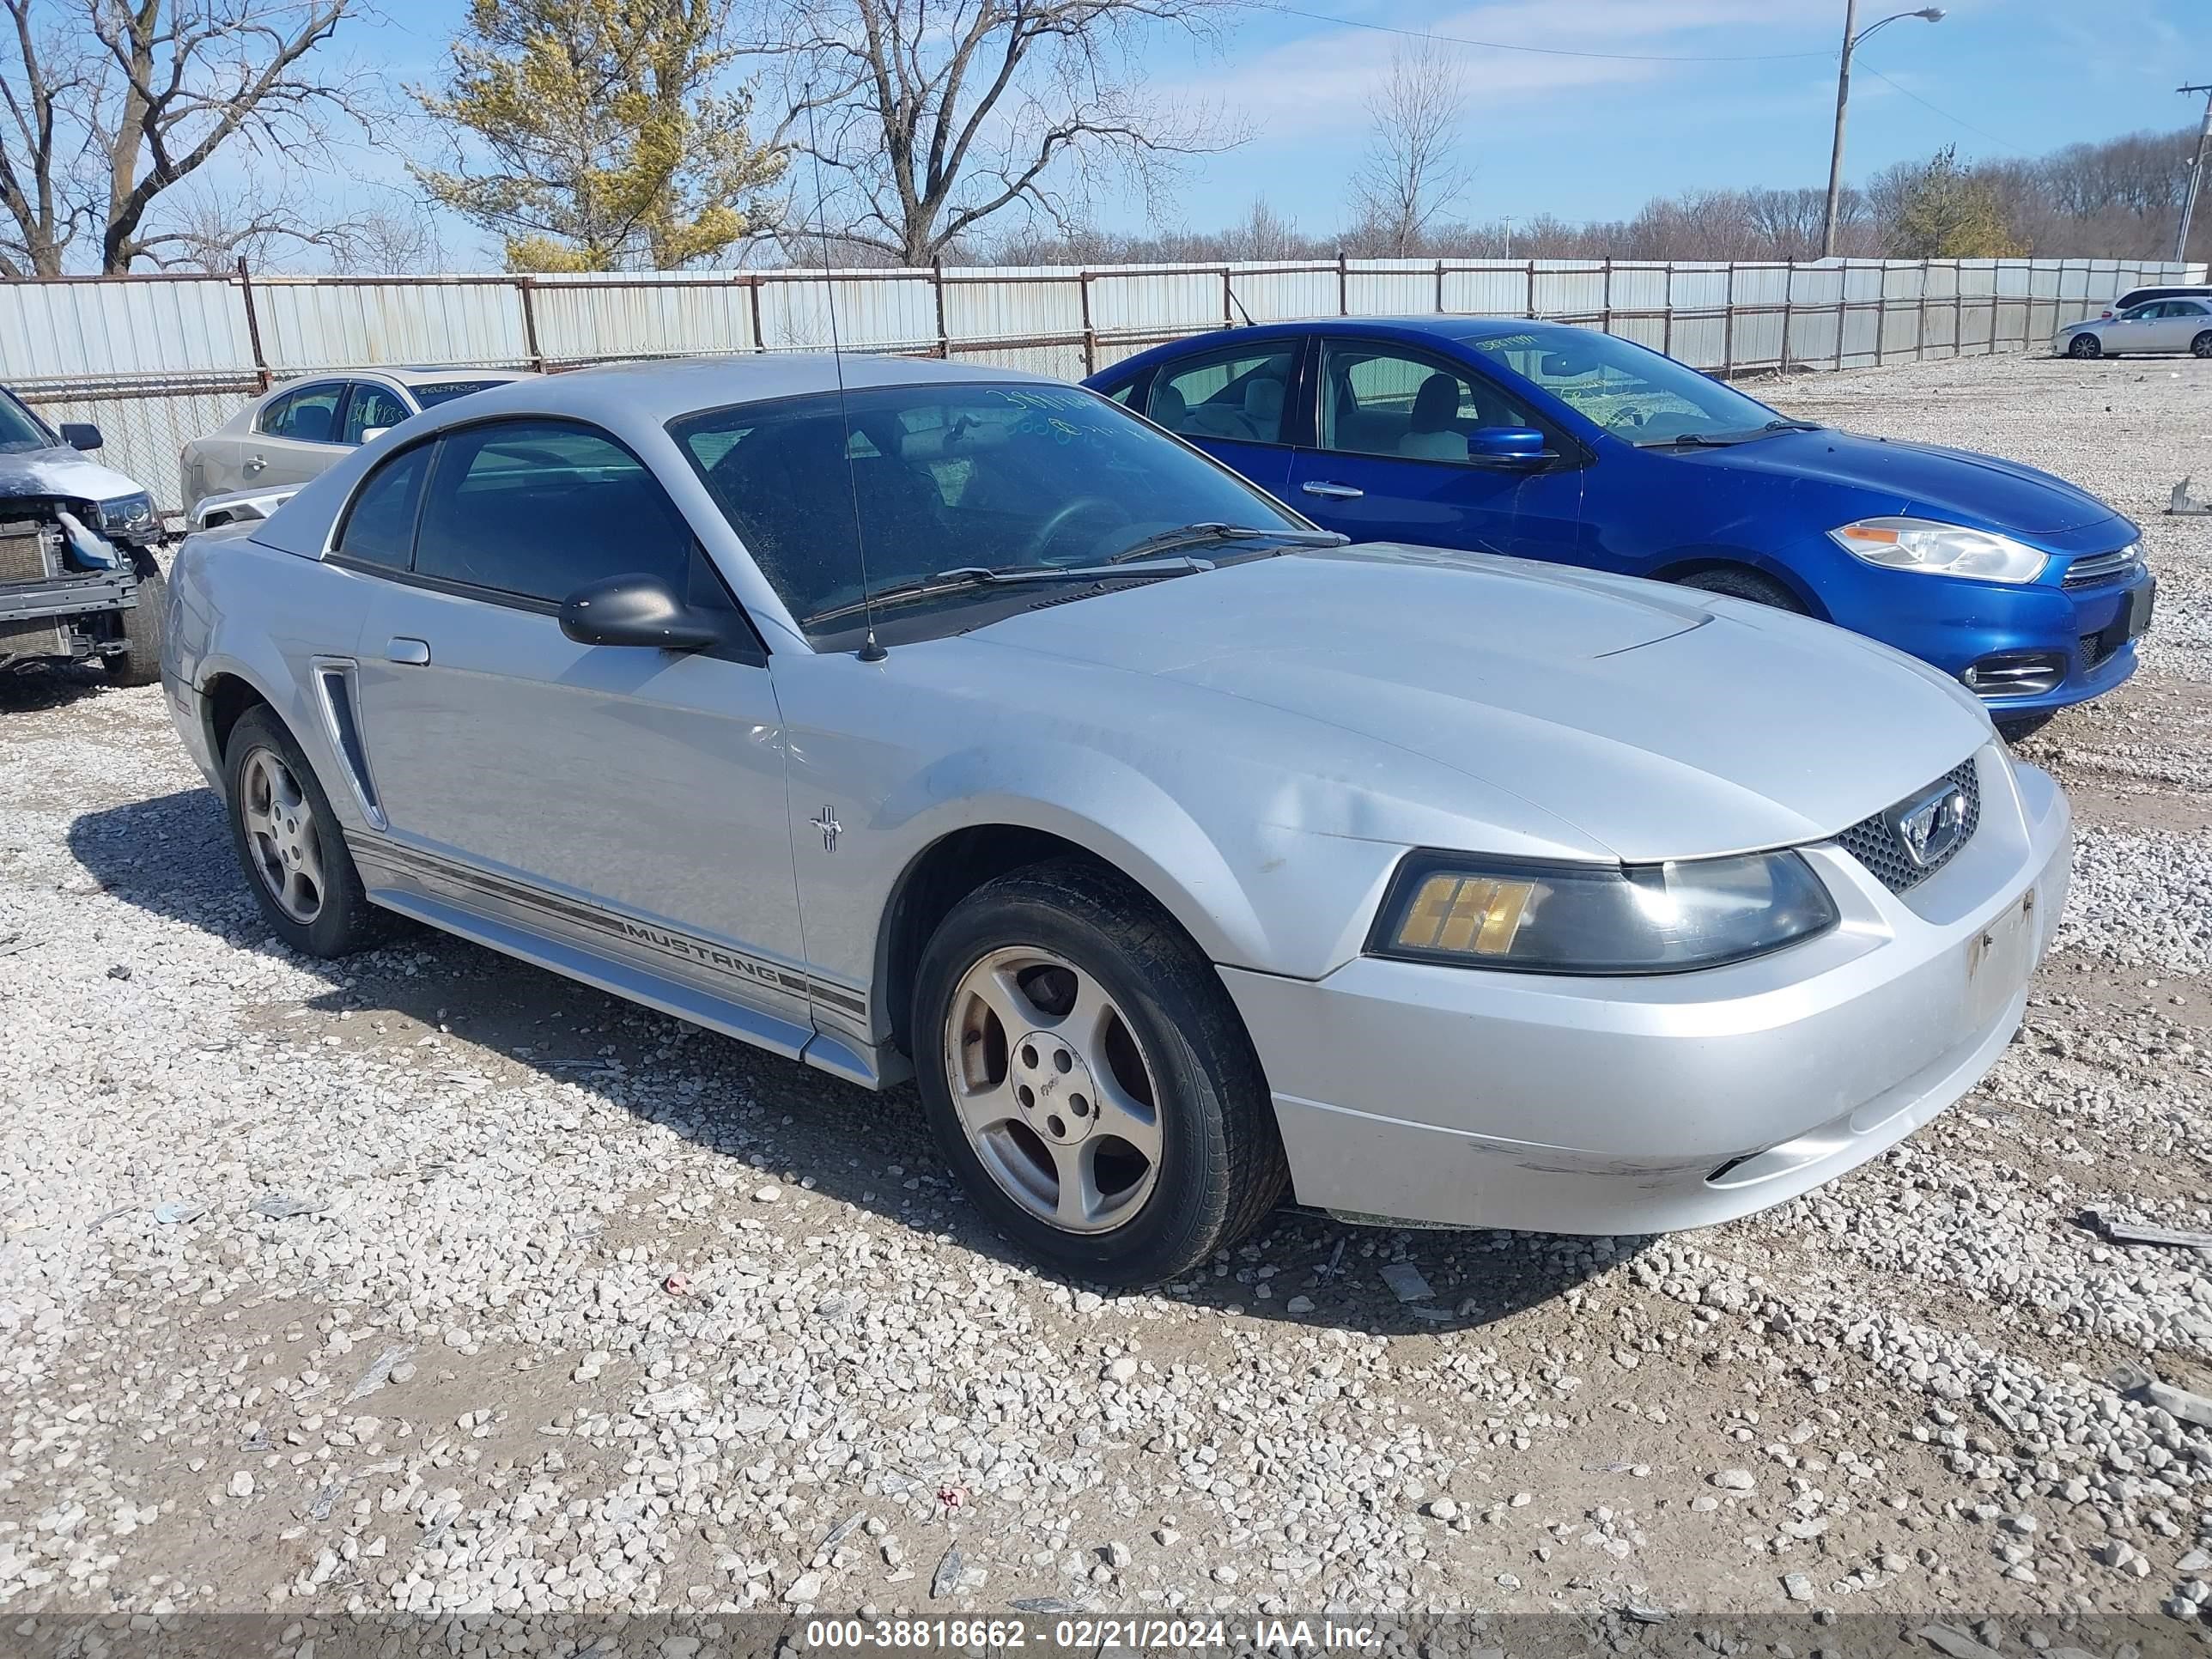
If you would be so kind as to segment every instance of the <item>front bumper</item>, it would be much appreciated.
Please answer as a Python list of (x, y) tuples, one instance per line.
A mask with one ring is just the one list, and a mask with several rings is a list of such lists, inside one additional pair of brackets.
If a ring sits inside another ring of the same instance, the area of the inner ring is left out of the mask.
[(2053, 781), (1990, 745), (1979, 754), (1984, 817), (1972, 840), (1943, 870), (1899, 897), (1832, 844), (1805, 849), (1844, 914), (1832, 932), (1760, 960), (1686, 975), (1624, 980), (1549, 978), (1360, 958), (1316, 982), (1222, 969), (1265, 1065), (1298, 1200), (1356, 1218), (1595, 1234), (1643, 1233), (1708, 1224), (1757, 1211), (1823, 1183), (1891, 1146), (1966, 1093), (1991, 1066), (2021, 1021), (2029, 978), (2054, 932), (2070, 872), (2070, 814)]
[(130, 572), (52, 577), (34, 581), (0, 585), (0, 623), (76, 617), (131, 608), (137, 604), (137, 578)]
[(1982, 698), (1993, 719), (2045, 713), (2084, 702), (2112, 690), (2132, 675), (2137, 665), (2140, 639), (2127, 633), (2136, 593), (2156, 589), (2149, 570), (2140, 568), (2126, 579), (2068, 590), (2056, 578), (2016, 586), (1944, 579), (1904, 572), (1853, 572), (1855, 580), (1838, 594), (1826, 593), (1832, 620), (1921, 659), (1957, 679), (1979, 662), (2025, 653), (2050, 653), (2064, 659), (2066, 670), (2055, 685), (2037, 694)]

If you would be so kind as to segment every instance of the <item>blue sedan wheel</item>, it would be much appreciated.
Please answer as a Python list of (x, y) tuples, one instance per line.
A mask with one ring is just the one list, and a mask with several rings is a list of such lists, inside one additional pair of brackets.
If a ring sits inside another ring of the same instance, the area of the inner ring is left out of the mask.
[(1796, 614), (1807, 614), (1807, 607), (1784, 585), (1759, 572), (1738, 567), (1723, 567), (1695, 573), (1680, 579), (1680, 585), (1743, 599)]

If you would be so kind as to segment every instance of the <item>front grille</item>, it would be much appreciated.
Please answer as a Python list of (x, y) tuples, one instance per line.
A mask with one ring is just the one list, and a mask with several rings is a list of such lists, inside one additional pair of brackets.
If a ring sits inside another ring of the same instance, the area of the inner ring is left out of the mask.
[(2081, 587), (2130, 576), (2141, 564), (2140, 544), (2132, 544), (2118, 550), (2079, 556), (2066, 567), (2061, 583), (2066, 588)]
[(1893, 893), (1904, 893), (1941, 870), (1971, 841), (1979, 823), (1979, 795), (1977, 763), (1971, 758), (1906, 800), (1916, 800), (1946, 785), (1958, 787), (1965, 799), (1963, 832), (1951, 847), (1928, 865), (1916, 864), (1907, 854), (1894, 823), (1902, 801), (1855, 824), (1838, 837), (1838, 843)]
[(35, 520), (0, 521), (0, 583), (44, 581), (60, 574), (58, 554), (58, 538), (46, 525)]

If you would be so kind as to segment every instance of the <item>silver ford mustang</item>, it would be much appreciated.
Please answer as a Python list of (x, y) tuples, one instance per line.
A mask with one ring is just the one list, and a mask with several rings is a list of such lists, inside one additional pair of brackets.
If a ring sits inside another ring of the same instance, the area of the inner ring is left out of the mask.
[(419, 415), (336, 465), (266, 520), (188, 540), (173, 574), (164, 679), (179, 732), (226, 801), (237, 853), (273, 930), (295, 950), (338, 955), (409, 916), (875, 1088), (913, 1076), (945, 1154), (992, 1221), (1055, 1267), (1103, 1282), (1181, 1275), (1253, 1226), (1283, 1194), (1352, 1218), (1624, 1234), (1717, 1222), (1802, 1193), (1887, 1148), (1968, 1090), (2008, 1042), (2065, 895), (2070, 818), (2051, 777), (2009, 758), (1972, 696), (1908, 658), (1826, 625), (1705, 594), (1548, 565), (1389, 546), (1347, 547), (1175, 439), (1087, 391), (981, 367), (847, 359), (784, 357), (616, 368), (515, 382)]

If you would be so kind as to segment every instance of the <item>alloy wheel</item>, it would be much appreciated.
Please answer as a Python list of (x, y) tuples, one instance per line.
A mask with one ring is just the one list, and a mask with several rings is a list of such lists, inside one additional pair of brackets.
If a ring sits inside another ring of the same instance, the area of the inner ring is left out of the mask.
[(1065, 1232), (1089, 1234), (1110, 1231), (1141, 1210), (1157, 1181), (1163, 1139), (1158, 1094), (1152, 1069), (1127, 1019), (1097, 979), (1069, 961), (1039, 949), (1012, 947), (991, 951), (966, 971), (951, 998), (944, 1052), (952, 1102), (972, 1151), (997, 1185), (1032, 1216)]
[(253, 868), (273, 900), (287, 916), (303, 925), (312, 924), (322, 911), (325, 890), (319, 829), (310, 803), (284, 758), (271, 749), (258, 746), (249, 754), (240, 769), (241, 798), (239, 807)]

